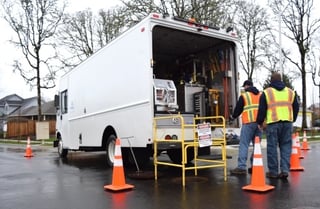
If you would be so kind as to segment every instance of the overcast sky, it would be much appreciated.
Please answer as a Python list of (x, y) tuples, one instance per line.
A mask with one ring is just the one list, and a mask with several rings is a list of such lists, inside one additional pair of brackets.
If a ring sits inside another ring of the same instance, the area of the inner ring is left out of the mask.
[[(12, 30), (4, 20), (0, 18), (0, 29), (1, 27), (0, 40), (1, 47), (0, 54), (0, 99), (10, 94), (17, 94), (22, 97), (25, 98), (36, 96), (36, 89), (31, 89), (17, 72), (14, 73), (12, 69), (13, 60), (17, 58), (22, 58), (21, 51), (8, 42), (8, 40), (15, 38), (15, 34), (13, 34)], [(83, 10), (87, 8), (91, 8), (94, 12), (102, 8), (104, 9), (108, 9), (122, 2), (118, 0), (92, 0), (86, 1), (72, 0), (68, 0), (69, 2), (68, 12), (77, 11)], [(314, 102), (319, 102), (318, 89), (319, 88), (309, 84), (312, 83), (311, 75), (309, 73), (309, 78), (307, 83), (309, 86), (307, 89), (308, 93), (307, 100), (307, 107)], [(49, 90), (42, 89), (42, 93), (45, 98), (49, 99), (53, 99), (54, 95), (57, 91), (57, 88)], [(301, 86), (301, 82), (297, 80), (294, 83), (294, 85), (301, 96)], [(316, 4), (316, 10), (320, 12), (319, 4), (318, 0), (314, 0)], [(240, 72), (240, 80), (243, 81), (243, 77), (246, 75), (241, 76), (243, 72)], [(282, 42), (285, 42), (283, 35), (282, 37)], [(262, 2), (261, 0), (257, 2)], [(58, 85), (58, 79), (57, 82)]]

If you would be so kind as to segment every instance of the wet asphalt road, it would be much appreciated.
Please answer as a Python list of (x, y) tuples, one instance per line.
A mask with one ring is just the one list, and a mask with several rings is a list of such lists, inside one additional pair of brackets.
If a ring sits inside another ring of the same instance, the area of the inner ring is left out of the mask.
[[(58, 158), (55, 149), (36, 145), (32, 147), (34, 157), (29, 159), (24, 157), (25, 150), (24, 146), (0, 144), (0, 209), (138, 209), (174, 209), (178, 208), (195, 209), (215, 208), (220, 209), (309, 209), (320, 208), (320, 170), (319, 166), (320, 152), (320, 142), (309, 143), (311, 150), (301, 152), (304, 157), (300, 161), (305, 170), (291, 172), (288, 181), (266, 179), (266, 184), (274, 185), (276, 189), (263, 193), (259, 193), (242, 190), (242, 187), (251, 183), (251, 175), (241, 176), (228, 176), (227, 182), (223, 180), (223, 168), (214, 168), (199, 170), (198, 177), (194, 177), (192, 171), (187, 171), (186, 187), (181, 186), (181, 173), (179, 168), (159, 166), (160, 174), (158, 181), (148, 177), (152, 176), (152, 166), (144, 169), (145, 179), (130, 178), (131, 174), (135, 174), (135, 168), (125, 168), (126, 183), (134, 185), (134, 189), (115, 193), (103, 189), (104, 185), (112, 184), (112, 168), (107, 168), (104, 164), (104, 153), (70, 153), (68, 160), (62, 160)], [(227, 153), (233, 158), (228, 159), (228, 170), (234, 168), (236, 161), (236, 148), (230, 148)], [(266, 164), (264, 159), (264, 166), (266, 172)]]

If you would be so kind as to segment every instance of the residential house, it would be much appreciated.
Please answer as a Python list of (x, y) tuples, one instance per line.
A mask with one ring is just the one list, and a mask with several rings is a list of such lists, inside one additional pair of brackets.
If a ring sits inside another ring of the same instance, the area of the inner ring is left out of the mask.
[(3, 133), (4, 129), (7, 129), (4, 127), (7, 127), (7, 119), (10, 114), (14, 112), (21, 107), (22, 104), (24, 99), (21, 97), (15, 94), (11, 94), (13, 95), (9, 95), (1, 99), (0, 100), (0, 133)]
[[(13, 94), (0, 99), (0, 125), (0, 138), (2, 133), (6, 130), (6, 138), (18, 137), (31, 136), (31, 137), (35, 136), (36, 123), (38, 120), (38, 112), (37, 97), (33, 97), (24, 99), (17, 95)], [(47, 102), (43, 101), (42, 106), (42, 121), (49, 121), (49, 131), (51, 135), (55, 135), (55, 124), (56, 110), (54, 106), (54, 101)]]

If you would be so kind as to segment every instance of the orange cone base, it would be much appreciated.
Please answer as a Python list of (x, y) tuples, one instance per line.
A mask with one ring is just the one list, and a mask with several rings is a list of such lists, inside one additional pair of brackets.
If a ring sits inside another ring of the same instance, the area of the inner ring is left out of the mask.
[(243, 186), (242, 189), (244, 190), (248, 190), (260, 192), (264, 192), (274, 189), (275, 187), (271, 185), (256, 186), (254, 185), (246, 185), (248, 186)]
[(305, 156), (301, 155), (300, 154), (299, 159), (304, 159), (304, 157)]
[(33, 157), (33, 155), (31, 149), (27, 149), (25, 154), (24, 157)]
[(291, 166), (290, 171), (304, 171), (304, 167), (300, 166), (295, 166), (297, 167), (292, 167)]
[(104, 189), (108, 190), (117, 191), (119, 191), (133, 189), (134, 187), (134, 186), (129, 184), (125, 184), (120, 186), (110, 185), (106, 185), (105, 184)]
[(310, 148), (308, 147), (302, 147), (301, 150), (310, 150)]
[(25, 155), (24, 157), (28, 158), (33, 157), (35, 156), (31, 155)]
[(32, 154), (27, 154), (29, 155), (25, 154), (27, 155), (23, 156), (27, 158), (34, 157)]

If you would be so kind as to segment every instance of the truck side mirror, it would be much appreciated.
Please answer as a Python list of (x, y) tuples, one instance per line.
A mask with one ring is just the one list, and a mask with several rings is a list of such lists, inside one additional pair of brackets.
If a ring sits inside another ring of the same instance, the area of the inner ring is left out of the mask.
[(55, 95), (54, 100), (54, 104), (57, 110), (58, 109), (60, 108), (59, 102), (60, 98), (59, 100), (59, 95)]

